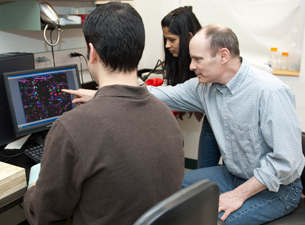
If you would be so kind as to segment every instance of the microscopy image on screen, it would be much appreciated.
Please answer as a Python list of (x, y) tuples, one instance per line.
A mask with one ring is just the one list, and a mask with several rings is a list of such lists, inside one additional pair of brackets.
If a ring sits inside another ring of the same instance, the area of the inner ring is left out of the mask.
[(60, 115), (65, 112), (72, 109), (72, 104), (70, 94), (64, 93), (60, 90), (64, 88), (69, 89), (68, 85), (67, 78), (65, 73), (61, 72), (61, 73), (26, 78), (20, 79), (18, 81), (23, 107), (26, 119), (26, 122), (31, 122), (56, 116)]

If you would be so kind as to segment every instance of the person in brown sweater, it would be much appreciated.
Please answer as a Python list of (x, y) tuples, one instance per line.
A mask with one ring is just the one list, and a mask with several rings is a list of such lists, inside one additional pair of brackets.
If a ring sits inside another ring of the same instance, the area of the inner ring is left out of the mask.
[[(137, 79), (137, 67), (143, 52), (145, 36), (143, 23), (139, 14), (128, 4), (117, 2), (110, 2), (95, 9), (87, 18), (83, 27), (88, 53), (88, 68), (93, 78), (100, 86), (92, 101), (63, 114), (54, 124), (47, 136), (38, 180), (31, 184), (24, 196), (24, 210), (29, 224), (64, 224), (69, 217), (72, 224), (123, 225), (133, 224), (144, 212), (157, 203), (180, 189), (183, 181), (184, 167), (183, 135), (171, 111), (165, 104), (149, 93), (145, 85), (139, 87)], [(73, 94), (72, 90), (65, 91)]]

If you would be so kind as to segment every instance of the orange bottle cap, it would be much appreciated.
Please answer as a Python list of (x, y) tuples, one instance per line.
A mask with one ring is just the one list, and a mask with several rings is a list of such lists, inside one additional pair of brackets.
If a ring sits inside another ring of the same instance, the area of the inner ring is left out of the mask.
[(277, 51), (277, 48), (276, 47), (272, 47), (271, 50), (272, 51)]
[(286, 52), (282, 52), (282, 56), (287, 56), (290, 55)]

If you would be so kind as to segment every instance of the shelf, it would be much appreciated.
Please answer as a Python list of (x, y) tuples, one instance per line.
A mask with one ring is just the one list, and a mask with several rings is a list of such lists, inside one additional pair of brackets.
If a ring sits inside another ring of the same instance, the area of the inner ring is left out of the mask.
[(71, 29), (82, 28), (83, 26), (83, 24), (67, 24), (65, 25), (61, 25), (60, 27), (62, 30), (67, 29)]
[(300, 72), (301, 71), (297, 71), (283, 70), (273, 70), (273, 74), (275, 75), (290, 76), (299, 76)]
[[(5, 0), (5, 1), (0, 0), (0, 30), (5, 31), (5, 30), (10, 31), (14, 30), (23, 31), (40, 31), (44, 29), (45, 25), (41, 23), (40, 14), (40, 9), (39, 4), (35, 1), (9, 1)], [(64, 25), (60, 25), (62, 29), (67, 29), (82, 28), (84, 24), (68, 24)], [(93, 2), (92, 0), (88, 1), (86, 2)]]
[[(63, 24), (65, 25), (60, 25), (60, 27), (62, 30), (69, 29), (75, 29), (82, 28), (83, 26), (83, 24)], [(41, 29), (39, 30), (44, 30), (45, 26), (44, 24), (41, 24)], [(48, 30), (51, 30), (51, 28), (48, 28)]]

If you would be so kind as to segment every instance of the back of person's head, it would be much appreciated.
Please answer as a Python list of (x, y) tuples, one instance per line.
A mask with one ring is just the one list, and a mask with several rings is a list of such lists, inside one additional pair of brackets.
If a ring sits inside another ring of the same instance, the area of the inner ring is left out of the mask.
[(226, 48), (229, 50), (232, 57), (239, 57), (240, 53), (239, 47), (239, 43), (236, 34), (229, 28), (225, 27), (221, 25), (213, 24), (212, 24), (203, 28), (204, 33), (210, 44), (211, 54), (212, 57), (215, 57), (219, 49)]
[(119, 2), (110, 2), (97, 7), (86, 19), (83, 28), (85, 38), (88, 49), (89, 50), (89, 43), (92, 43), (103, 64), (108, 67), (113, 71), (131, 72), (137, 69), (138, 64), (142, 56), (145, 43), (145, 34), (144, 25), (141, 17), (135, 9), (128, 4)]
[(167, 83), (173, 85), (184, 82), (192, 77), (195, 77), (195, 74), (189, 70), (190, 61), (191, 63), (189, 52), (189, 43), (191, 36), (189, 35), (189, 31), (193, 36), (199, 30), (201, 29), (201, 25), (193, 12), (187, 7), (181, 7), (174, 10), (169, 13), (162, 19), (161, 24), (162, 28), (167, 27), (169, 32), (173, 34), (178, 35), (180, 39), (179, 50), (179, 54), (176, 59), (165, 47), (166, 43), (166, 39), (164, 38), (165, 65)]

